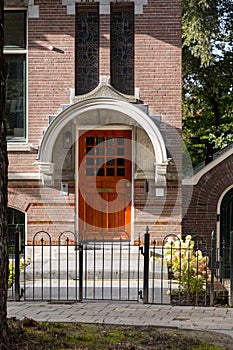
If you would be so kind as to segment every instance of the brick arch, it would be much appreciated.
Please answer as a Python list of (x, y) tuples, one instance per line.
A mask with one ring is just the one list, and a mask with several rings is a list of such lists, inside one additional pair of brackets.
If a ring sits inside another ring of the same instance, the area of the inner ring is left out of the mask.
[(219, 228), (218, 219), (218, 213), (219, 201), (224, 193), (233, 186), (233, 175), (232, 171), (233, 155), (231, 155), (219, 163), (204, 174), (194, 186), (183, 186), (183, 196), (184, 200), (187, 195), (192, 192), (190, 204), (183, 219), (183, 233), (200, 234), (207, 235), (210, 239), (212, 231), (217, 232)]
[(8, 206), (23, 212), (27, 212), (28, 208), (29, 208), (29, 204), (26, 200), (22, 198), (22, 194), (21, 196), (17, 193), (16, 193), (10, 189), (8, 191)]

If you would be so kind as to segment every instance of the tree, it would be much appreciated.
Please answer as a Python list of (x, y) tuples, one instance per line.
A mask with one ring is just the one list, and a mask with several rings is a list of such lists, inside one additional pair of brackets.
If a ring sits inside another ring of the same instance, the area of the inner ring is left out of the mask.
[(218, 26), (217, 22), (218, 18), (217, 4), (218, 0), (183, 0), (182, 28), (183, 38), (183, 46), (184, 50), (188, 50), (191, 56), (200, 58), (201, 64), (206, 66), (212, 59), (212, 46), (215, 38), (218, 31)]
[(7, 169), (8, 165), (7, 156), (6, 131), (5, 120), (5, 85), (4, 66), (3, 47), (4, 43), (3, 38), (4, 7), (4, 1), (0, 0), (0, 69), (0, 88), (1, 92), (0, 97), (0, 350), (6, 349), (8, 348), (7, 335), (7, 308), (6, 304), (7, 300), (7, 285), (8, 265), (7, 242)]
[(233, 141), (233, 134), (232, 130), (233, 122), (233, 112), (232, 107), (233, 103), (232, 88), (233, 90), (232, 74), (233, 68), (232, 64), (233, 24), (233, 5), (231, 0), (226, 0), (223, 2), (219, 0), (204, 0), (200, 1), (194, 0), (184, 0), (183, 5), (183, 131), (184, 141), (187, 147), (194, 165), (206, 158), (211, 157), (212, 153), (226, 146)]

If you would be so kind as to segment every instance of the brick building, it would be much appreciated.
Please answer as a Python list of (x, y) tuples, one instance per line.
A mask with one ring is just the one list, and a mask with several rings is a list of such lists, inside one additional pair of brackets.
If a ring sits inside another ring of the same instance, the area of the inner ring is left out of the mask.
[(26, 240), (30, 241), (37, 231), (46, 230), (55, 241), (60, 233), (68, 229), (81, 237), (92, 239), (94, 234), (109, 239), (121, 237), (135, 242), (148, 224), (152, 237), (160, 241), (165, 234), (181, 232), (181, 158), (182, 146), (180, 138), (181, 120), (181, 0), (141, 0), (116, 2), (109, 0), (94, 2), (73, 0), (5, 0), (5, 46), (4, 50), (7, 66), (7, 130), (9, 165), (9, 225), (21, 224)]
[[(187, 176), (183, 181), (183, 221), (182, 226), (184, 234), (201, 235), (206, 236), (209, 247), (211, 243), (211, 235), (213, 231), (215, 237), (217, 250), (222, 259), (225, 253), (224, 261), (225, 265), (225, 269), (229, 272), (229, 264), (230, 232), (233, 231), (233, 224), (232, 219), (233, 215), (233, 176), (232, 172), (233, 156), (233, 145), (231, 145), (221, 151), (217, 152), (214, 156), (212, 161), (207, 164), (203, 163), (196, 168), (191, 176)], [(226, 249), (223, 254), (223, 245)]]

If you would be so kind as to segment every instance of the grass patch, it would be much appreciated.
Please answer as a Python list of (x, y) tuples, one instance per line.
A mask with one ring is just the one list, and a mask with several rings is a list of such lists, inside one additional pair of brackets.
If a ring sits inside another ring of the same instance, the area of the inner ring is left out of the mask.
[(31, 319), (25, 318), (24, 320), (8, 319), (9, 326), (10, 350), (46, 350), (81, 349), (85, 350), (90, 349), (103, 350), (107, 349), (130, 350), (148, 349), (179, 350), (192, 350), (196, 349), (203, 350), (233, 350), (232, 339), (226, 335), (209, 332), (193, 331), (154, 327), (148, 326), (124, 326), (70, 323), (71, 324), (37, 322)]

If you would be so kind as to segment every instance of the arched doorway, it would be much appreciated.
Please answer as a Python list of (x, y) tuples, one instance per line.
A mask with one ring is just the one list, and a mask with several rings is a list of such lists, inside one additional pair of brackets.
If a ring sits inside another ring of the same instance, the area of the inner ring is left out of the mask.
[(233, 188), (231, 188), (224, 196), (221, 203), (220, 214), (220, 260), (223, 264), (223, 268), (221, 269), (221, 273), (223, 278), (229, 278), (230, 274), (230, 232), (233, 231)]
[[(102, 238), (109, 239), (117, 234), (133, 241), (135, 232), (137, 232), (136, 225), (140, 226), (140, 222), (143, 221), (142, 206), (138, 204), (139, 211), (134, 211), (136, 200), (147, 204), (148, 182), (162, 190), (162, 196), (165, 196), (167, 166), (168, 162), (166, 149), (163, 137), (155, 121), (142, 109), (126, 101), (108, 97), (95, 97), (75, 103), (64, 110), (55, 118), (46, 131), (41, 142), (38, 163), (43, 186), (54, 186), (61, 184), (61, 188), (66, 188), (65, 194), (74, 195), (74, 231), (78, 233), (81, 238), (94, 231)], [(148, 206), (152, 207), (152, 203), (148, 201)], [(154, 221), (153, 213), (149, 213), (151, 217)], [(136, 181), (141, 182), (137, 187)], [(138, 189), (142, 185), (142, 192)]]
[(25, 238), (25, 213), (22, 212), (16, 209), (9, 207), (8, 208), (8, 219), (7, 217), (8, 225), (8, 235), (9, 249), (9, 253), (14, 252), (15, 238), (16, 226), (20, 234), (21, 242), (22, 246), (24, 246)]

